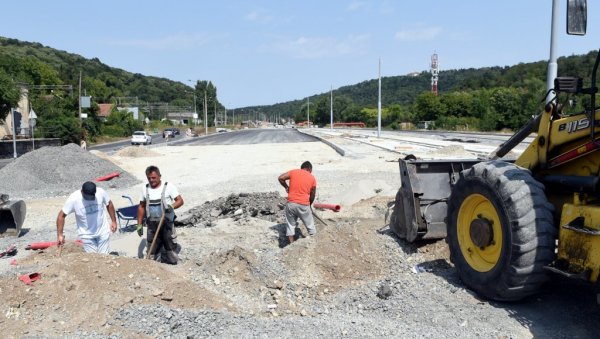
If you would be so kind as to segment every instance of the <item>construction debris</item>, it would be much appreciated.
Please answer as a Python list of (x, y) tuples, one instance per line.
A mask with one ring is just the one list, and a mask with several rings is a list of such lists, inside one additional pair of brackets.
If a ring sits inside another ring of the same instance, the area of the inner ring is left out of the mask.
[(230, 218), (237, 220), (247, 217), (254, 217), (269, 221), (277, 221), (283, 214), (278, 212), (282, 209), (277, 205), (286, 203), (286, 199), (276, 192), (269, 192), (267, 193), (246, 193), (232, 194), (227, 197), (223, 197), (212, 201), (208, 201), (203, 204), (189, 210), (189, 216), (180, 221), (176, 220), (175, 225), (178, 227), (210, 227), (215, 225), (215, 221), (219, 219)]

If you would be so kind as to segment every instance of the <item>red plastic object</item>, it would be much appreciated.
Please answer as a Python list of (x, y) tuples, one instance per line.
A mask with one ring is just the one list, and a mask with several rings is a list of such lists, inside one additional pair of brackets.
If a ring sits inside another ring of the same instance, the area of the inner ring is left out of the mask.
[(318, 209), (327, 209), (331, 210), (335, 212), (339, 212), (341, 209), (341, 205), (337, 204), (332, 204), (318, 203), (314, 203), (313, 206)]
[(109, 180), (120, 175), (120, 172), (113, 172), (109, 174), (98, 178), (97, 177), (95, 181), (97, 182)]
[(40, 279), (41, 279), (41, 274), (39, 273), (33, 273), (29, 274), (20, 275), (19, 278), (19, 280), (20, 280), (27, 285), (31, 285), (31, 283)]
[[(32, 243), (26, 246), (25, 250), (36, 250), (45, 249), (50, 247), (55, 246), (59, 243), (55, 241), (53, 242), (40, 242)], [(82, 241), (78, 239), (79, 240), (75, 240), (75, 243), (82, 245)]]
[(16, 259), (12, 259), (10, 262), (10, 265), (15, 266), (17, 265), (17, 263)]

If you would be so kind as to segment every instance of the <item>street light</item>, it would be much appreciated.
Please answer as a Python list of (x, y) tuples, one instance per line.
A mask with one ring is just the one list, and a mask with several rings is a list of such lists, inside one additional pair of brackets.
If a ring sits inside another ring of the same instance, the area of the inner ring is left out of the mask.
[[(209, 134), (208, 133), (207, 118), (207, 106), (206, 108), (207, 102), (207, 98), (206, 87), (204, 90), (204, 106), (203, 104), (204, 110), (204, 119), (205, 135)], [(196, 105), (196, 87), (195, 85), (194, 88), (194, 116), (197, 122), (198, 114), (197, 116)], [(187, 81), (191, 82), (193, 81), (188, 79)], [(197, 85), (198, 81), (196, 81), (196, 85)]]

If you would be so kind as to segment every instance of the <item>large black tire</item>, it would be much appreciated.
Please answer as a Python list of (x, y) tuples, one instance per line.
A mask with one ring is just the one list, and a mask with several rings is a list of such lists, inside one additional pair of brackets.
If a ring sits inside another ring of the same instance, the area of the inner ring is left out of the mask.
[(491, 161), (477, 164), (471, 168), (462, 172), (452, 191), (448, 204), (447, 222), (448, 240), (451, 257), (460, 278), (467, 286), (486, 298), (501, 301), (509, 301), (518, 300), (538, 292), (539, 288), (549, 277), (543, 267), (551, 262), (555, 256), (554, 250), (557, 231), (553, 224), (553, 207), (546, 198), (543, 184), (533, 179), (529, 171), (515, 165), (501, 161)]

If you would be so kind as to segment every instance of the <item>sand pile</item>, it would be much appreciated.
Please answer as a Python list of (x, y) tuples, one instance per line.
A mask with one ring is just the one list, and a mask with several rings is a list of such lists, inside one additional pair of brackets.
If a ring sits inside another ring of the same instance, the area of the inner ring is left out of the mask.
[(431, 152), (427, 153), (427, 156), (433, 158), (440, 158), (444, 159), (449, 158), (477, 158), (474, 154), (469, 152), (465, 150), (463, 146), (459, 145), (448, 145), (435, 150)]
[(105, 182), (98, 183), (99, 187), (110, 188), (122, 188), (131, 186), (139, 182), (137, 179), (112, 162), (100, 158), (82, 149), (77, 145), (72, 143), (61, 147), (43, 147), (23, 155), (0, 170), (0, 193), (9, 194), (13, 199), (42, 198), (61, 196), (67, 195), (76, 190), (81, 188), (82, 183), (86, 181), (93, 181), (97, 178), (115, 172), (120, 172), (120, 176)]
[(122, 149), (115, 153), (115, 155), (123, 157), (136, 157), (134, 158), (143, 157), (154, 157), (162, 155), (145, 147), (141, 146), (130, 146), (128, 147), (122, 148)]

